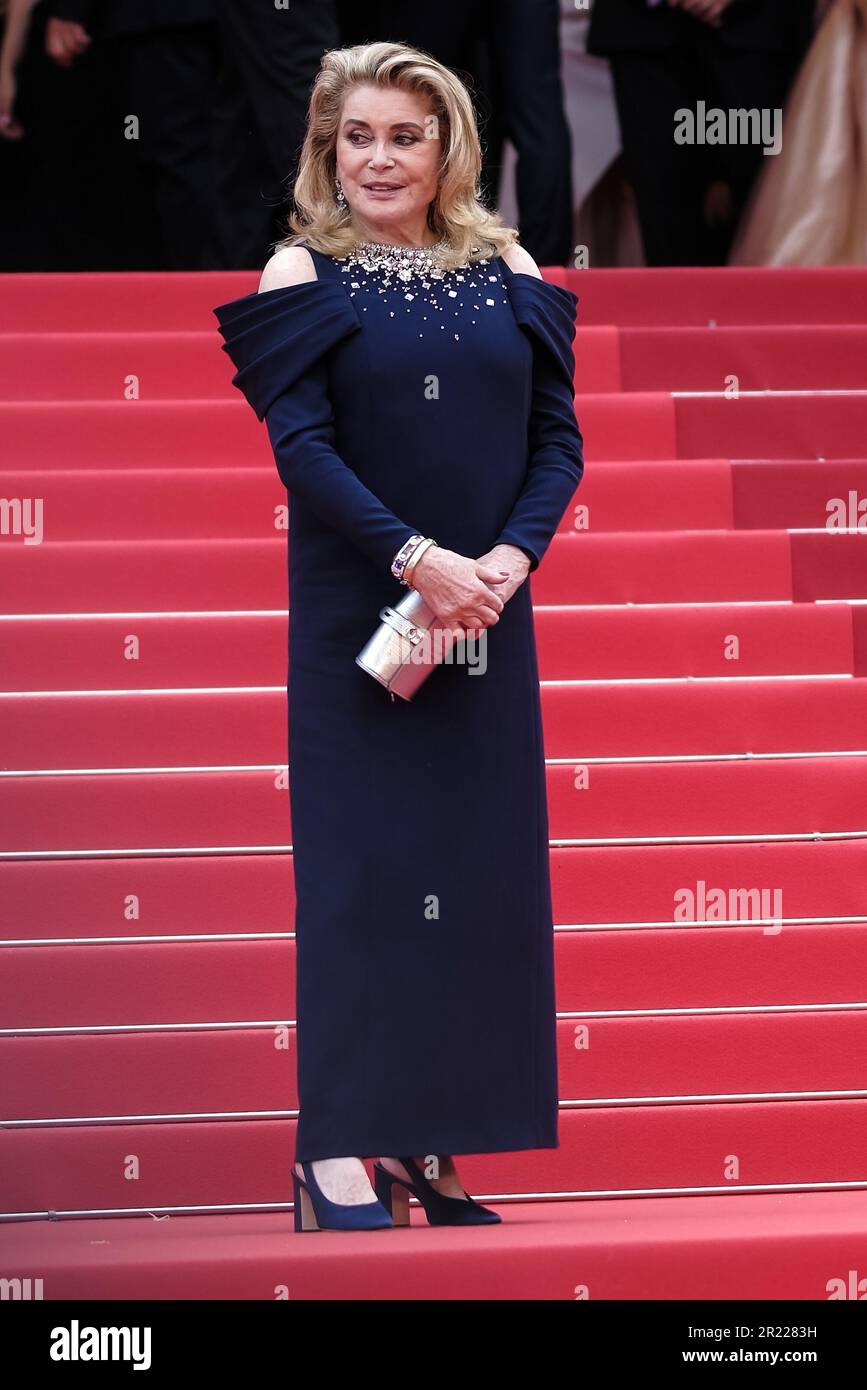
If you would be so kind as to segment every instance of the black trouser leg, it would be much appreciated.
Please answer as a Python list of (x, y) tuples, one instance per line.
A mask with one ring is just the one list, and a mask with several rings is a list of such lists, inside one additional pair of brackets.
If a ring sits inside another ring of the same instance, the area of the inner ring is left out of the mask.
[(310, 91), (324, 52), (340, 43), (335, 6), (330, 0), (291, 5), (285, 10), (269, 5), (222, 0), (218, 11), (222, 48), (221, 66), (215, 115), (214, 139), (218, 176), (218, 218), (223, 264), (233, 268), (262, 267), (275, 240), (286, 234), (285, 218), (305, 130)]
[(560, 70), (559, 11), (557, 0), (497, 0), (489, 33), (496, 85), (496, 103), (504, 129), (517, 152), (516, 189), (522, 244), (540, 265), (566, 265), (571, 259), (573, 222), (570, 135), (566, 118)]
[(125, 61), (129, 111), (140, 118), (139, 140), (131, 143), (151, 184), (162, 245), (162, 258), (165, 269), (199, 269), (211, 266), (215, 216), (214, 173), (211, 145), (211, 116), (216, 68), (216, 37), (213, 25), (201, 24), (131, 35), (118, 44)]

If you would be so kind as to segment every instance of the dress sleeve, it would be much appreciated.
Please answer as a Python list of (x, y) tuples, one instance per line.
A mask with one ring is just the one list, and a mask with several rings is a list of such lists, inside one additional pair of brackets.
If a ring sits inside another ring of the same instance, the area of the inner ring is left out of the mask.
[(379, 567), (387, 570), (394, 555), (416, 529), (396, 516), (365, 485), (336, 452), (333, 412), (328, 389), (327, 350), (362, 327), (357, 313), (340, 284), (322, 280), (250, 294), (214, 308), (225, 350), (237, 369), (232, 380), (267, 427), (280, 477), (288, 491), (304, 501), (324, 523), (341, 532)]
[(519, 547), (529, 556), (531, 573), (538, 566), (584, 473), (583, 441), (574, 410), (574, 363), (573, 348), (577, 295), (566, 289), (507, 267), (506, 279), (517, 322), (530, 338), (533, 346), (532, 398), (528, 432), (529, 459), (526, 479), (503, 529), (494, 544), (510, 543)]

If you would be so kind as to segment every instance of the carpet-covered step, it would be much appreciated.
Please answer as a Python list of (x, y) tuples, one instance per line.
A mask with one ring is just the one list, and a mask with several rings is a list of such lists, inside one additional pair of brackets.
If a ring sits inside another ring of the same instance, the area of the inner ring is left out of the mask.
[(219, 336), (207, 328), (192, 326), (195, 331), (145, 332), (56, 331), (0, 334), (0, 400), (64, 401), (203, 400), (230, 395), (232, 368), (225, 354), (220, 353)]
[[(865, 1185), (867, 1178), (861, 1141), (867, 1101), (838, 1099), (834, 1102), (808, 1100), (567, 1107), (559, 1110), (559, 1149), (460, 1156), (460, 1171), (469, 1191), (480, 1200), (515, 1195), (587, 1194), (593, 1196), (704, 1189), (738, 1201), (738, 1188), (770, 1183), (795, 1188), (813, 1183)], [(285, 1204), (292, 1201), (290, 1174), (294, 1147), (294, 1120), (283, 1119), (240, 1120), (5, 1127), (0, 1136), (0, 1158), (6, 1176), (0, 1214), (191, 1207), (243, 1203)], [(505, 1219), (519, 1219), (520, 1208), (503, 1207)], [(0, 1232), (6, 1253), (11, 1231)], [(729, 1158), (734, 1153), (739, 1159), (737, 1176)], [(136, 1157), (135, 1177), (131, 1179), (130, 1154)]]
[(289, 1213), (182, 1216), (164, 1222), (147, 1217), (16, 1223), (7, 1234), (6, 1268), (41, 1279), (44, 1299), (244, 1299), (274, 1301), (276, 1290), (294, 1300), (616, 1300), (827, 1300), (838, 1286), (847, 1297), (867, 1239), (867, 1192), (764, 1194), (680, 1197), (674, 1209), (669, 1198), (503, 1204), (504, 1223), (481, 1229), (430, 1229), (415, 1210), (412, 1229), (360, 1233), (320, 1232), (294, 1240)]
[[(186, 468), (212, 469), (229, 466), (275, 466), (266, 427), (258, 421), (242, 395), (234, 389), (232, 394), (215, 398), (179, 400), (38, 401), (0, 402), (0, 427), (4, 440), (4, 465), (16, 469), (113, 468), (164, 468), (167, 462)], [(578, 395), (576, 402), (588, 458), (623, 459), (670, 459), (678, 453), (674, 403), (670, 392), (614, 394), (607, 392)], [(695, 457), (718, 457), (723, 451), (714, 443)]]
[(770, 835), (867, 832), (867, 752), (850, 756), (766, 759), (746, 758), (738, 761), (580, 764), (548, 767), (549, 832), (553, 839), (641, 838), (649, 836), (740, 836), (748, 838)]
[[(846, 927), (867, 916), (867, 837), (847, 839), (554, 848), (550, 853), (554, 920), (562, 937), (573, 934), (583, 951), (620, 951), (619, 938), (626, 928), (633, 952), (664, 950), (675, 921), (684, 981), (691, 981), (687, 968), (705, 939), (709, 951), (740, 951), (742, 919), (782, 914), (783, 930), (773, 937), (788, 953), (796, 930), (813, 932), (812, 924)], [(247, 933), (292, 933), (295, 925), (294, 867), (291, 854), (205, 855), (186, 856), (0, 860), (0, 942), (93, 939)], [(648, 969), (646, 985), (667, 992), (680, 975), (674, 970), (659, 978)], [(728, 976), (709, 976), (703, 988), (728, 990)], [(703, 924), (699, 937), (686, 929), (692, 920)], [(747, 951), (751, 950), (753, 926), (746, 928)], [(846, 938), (834, 937), (835, 946), (843, 951)], [(743, 960), (739, 958), (740, 978), (747, 978)]]
[[(867, 531), (839, 535), (825, 530), (814, 535), (754, 530), (748, 531), (630, 532), (560, 534), (553, 537), (544, 564), (530, 582), (536, 604), (591, 604), (777, 601), (867, 597)], [(286, 608), (287, 596), (286, 533), (268, 539), (51, 541), (29, 544), (22, 538), (0, 546), (0, 587), (8, 614), (133, 612)]]
[[(571, 270), (559, 267), (542, 267), (546, 281), (568, 285), (579, 297), (578, 315), (581, 325), (672, 325), (703, 326), (793, 324), (809, 325), (863, 323), (867, 288), (867, 267), (766, 268), (694, 267)], [(91, 331), (187, 331), (214, 328), (213, 307), (258, 289), (260, 273), (252, 270), (232, 272), (145, 272), (7, 275), (0, 277), (3, 332), (37, 332), (49, 323), (54, 332), (79, 332), (85, 323)]]
[(765, 268), (698, 267), (591, 269), (545, 268), (545, 279), (565, 285), (579, 296), (578, 317), (581, 324), (616, 324), (622, 326), (734, 326), (864, 324), (867, 297), (867, 267)]
[[(862, 364), (867, 354), (867, 327), (861, 324), (818, 324), (805, 331), (802, 325), (637, 328), (579, 324), (574, 344), (576, 390), (580, 392), (616, 391), (723, 390), (736, 382), (742, 390), (864, 388)], [(205, 399), (231, 396), (232, 365), (220, 351), (218, 335), (208, 326), (190, 331), (142, 332), (57, 331), (0, 334), (0, 391), (4, 400), (46, 400)]]
[[(858, 458), (867, 432), (867, 392), (838, 391), (747, 395), (732, 400), (719, 393), (693, 395), (637, 391), (621, 393), (582, 393), (575, 397), (575, 408), (584, 439), (588, 466), (596, 458), (607, 460), (694, 458)], [(237, 391), (234, 398), (178, 401), (146, 400), (0, 403), (0, 428), (4, 437), (6, 466), (17, 469), (164, 467), (167, 459), (182, 467), (275, 466), (267, 432)]]
[[(197, 330), (154, 332), (33, 332), (0, 334), (0, 400), (42, 400), (205, 399), (231, 396), (233, 368), (221, 350), (215, 322)], [(587, 391), (618, 391), (622, 388), (618, 329), (611, 325), (581, 328), (575, 342), (576, 388)]]
[[(560, 1102), (634, 1102), (663, 1099), (764, 1099), (808, 1092), (863, 1094), (867, 1055), (867, 1004), (850, 1008), (768, 1012), (688, 1012), (655, 1016), (557, 1017), (557, 1046)], [(19, 1120), (233, 1114), (238, 1117), (250, 1112), (283, 1113), (296, 1107), (296, 1030), (275, 1019), (260, 1026), (172, 1028), (153, 1031), (71, 1032), (0, 1037), (3, 1079), (0, 1112), (4, 1124)], [(518, 1055), (502, 1060), (519, 1086), (526, 1067)], [(401, 1014), (412, 1027), (412, 988), (408, 989)], [(386, 1092), (390, 1075), (387, 1058), (382, 1060)], [(381, 1120), (387, 1116), (387, 1096), (383, 1095)], [(862, 1152), (862, 1175), (867, 1182), (867, 1161)], [(509, 1019), (502, 1017), (505, 1048)], [(435, 1036), (426, 1038), (427, 1048), (438, 1046)]]
[(542, 604), (562, 603), (566, 594), (575, 602), (607, 603), (700, 602), (788, 599), (801, 600), (867, 598), (867, 530), (842, 534), (822, 529), (813, 535), (774, 530), (655, 532), (561, 534), (554, 537), (533, 583), (534, 602)]
[[(42, 514), (41, 534), (48, 540), (250, 537), (271, 536), (279, 522), (285, 527), (286, 490), (274, 466), (214, 469), (204, 481), (202, 470), (186, 468), (5, 470), (4, 487), (7, 498), (40, 498)], [(729, 528), (733, 527), (732, 468), (724, 459), (597, 464), (587, 472), (560, 522), (560, 530), (624, 531)], [(840, 474), (840, 485), (855, 486), (859, 479), (853, 469)], [(769, 525), (777, 519), (769, 512)]]
[(734, 461), (731, 465), (732, 524), (736, 527), (765, 529), (776, 526), (791, 528), (825, 528), (835, 531), (856, 527), (867, 528), (864, 516), (867, 511), (867, 460), (861, 458), (849, 460), (788, 460)]
[[(287, 760), (287, 693), (280, 687), (267, 690), (179, 690), (0, 695), (3, 718), (3, 772), (152, 770), (260, 767), (277, 769)], [(549, 699), (568, 693), (568, 705), (556, 701), (560, 720), (545, 741), (549, 760), (605, 757), (594, 737), (594, 712), (602, 729), (618, 707), (647, 718), (654, 705), (663, 707), (664, 728), (654, 724), (643, 732), (639, 727), (617, 741), (616, 730), (608, 726), (608, 755), (613, 759), (630, 756), (741, 755), (746, 753), (839, 751), (867, 747), (862, 724), (847, 733), (829, 715), (836, 706), (863, 718), (864, 682), (818, 676), (710, 680), (699, 685), (686, 678), (629, 689), (629, 685), (556, 683), (544, 688), (543, 718)], [(728, 712), (730, 730), (739, 715), (742, 733), (732, 733), (728, 745), (722, 739), (726, 729), (709, 730), (703, 740), (688, 741), (699, 722), (683, 729), (678, 719)], [(782, 719), (794, 715), (788, 725), (772, 726), (773, 745), (763, 729), (763, 718)], [(429, 679), (472, 676), (446, 667)], [(840, 697), (826, 705), (829, 685)], [(819, 727), (808, 721), (813, 710)]]
[(648, 681), (579, 685), (551, 683), (542, 689), (545, 750), (549, 759), (692, 756), (856, 750), (866, 747), (867, 682), (862, 678), (816, 676), (718, 680)]
[[(862, 524), (867, 488), (867, 460), (730, 461), (709, 459), (593, 463), (559, 521), (559, 532), (675, 531), (744, 528), (854, 528)], [(40, 498), (42, 538), (49, 540), (251, 538), (268, 536), (285, 526), (286, 491), (274, 466), (213, 469), (204, 487), (201, 468), (5, 470), (4, 487), (8, 499)]]
[[(787, 924), (783, 919), (785, 904), (781, 890), (757, 889), (730, 892), (732, 912), (755, 913), (755, 923), (725, 926), (709, 921), (675, 924), (676, 903), (672, 902), (669, 929), (556, 931), (557, 1002), (559, 1010), (668, 1009), (808, 1006), (842, 1002), (867, 1005), (863, 975), (867, 936), (867, 923)], [(295, 940), (255, 939), (87, 943), (0, 947), (0, 1017), (4, 1029), (109, 1027), (120, 1019), (128, 1026), (294, 1018), (295, 1008)], [(682, 895), (697, 897), (704, 911), (716, 909), (692, 889)]]
[[(847, 603), (758, 603), (745, 605), (578, 606), (537, 606), (534, 616), (541, 681), (782, 674), (853, 673), (853, 625), (861, 610)], [(4, 692), (122, 690), (283, 685), (287, 676), (288, 614), (273, 612), (83, 616), (39, 615), (0, 618), (0, 659)], [(131, 622), (138, 640), (135, 659), (128, 657)], [(5, 707), (8, 717), (19, 718), (14, 700)]]
[[(619, 762), (556, 764), (547, 767), (550, 840), (587, 842), (660, 837), (750, 838), (867, 833), (867, 753), (831, 756), (672, 762)], [(47, 853), (187, 849), (232, 852), (242, 847), (278, 850), (292, 842), (285, 769), (266, 767), (260, 770), (6, 776), (0, 779), (0, 853), (11, 855)], [(350, 809), (335, 807), (331, 829), (337, 846), (357, 830)]]
[(0, 276), (0, 297), (3, 333), (41, 332), (49, 325), (53, 332), (76, 333), (86, 324), (90, 331), (135, 333), (217, 329), (212, 309), (218, 304), (258, 289), (260, 274), (252, 271), (232, 272), (109, 272), (41, 274), (29, 273)]
[[(861, 457), (867, 432), (867, 390), (817, 392), (811, 391), (748, 395), (730, 398), (722, 394), (675, 395), (677, 456), (686, 458), (722, 455), (731, 459), (848, 459)], [(596, 452), (604, 454), (604, 434), (608, 424), (601, 410), (596, 414), (593, 407), (588, 417), (596, 434), (592, 443)], [(630, 457), (625, 451), (633, 443), (627, 428), (618, 435), (619, 451), (609, 457)], [(632, 400), (628, 393), (621, 398), (609, 397), (611, 402)], [(639, 394), (638, 401), (653, 400), (653, 395)], [(584, 401), (599, 399), (585, 396)]]
[[(775, 326), (623, 328), (619, 329), (620, 381), (623, 390), (723, 391), (736, 385), (741, 391), (845, 389), (864, 390), (867, 355), (867, 325), (860, 323), (845, 325), (815, 324), (806, 331), (800, 324), (790, 323)], [(582, 378), (582, 359), (577, 351), (576, 383), (580, 389), (592, 389)]]
[[(820, 676), (584, 683), (553, 683), (542, 689), (545, 748), (549, 762), (605, 758), (735, 757), (760, 754), (836, 752), (863, 750), (867, 682), (862, 678)], [(277, 771), (286, 763), (288, 721), (286, 691), (280, 687), (269, 690), (180, 690), (0, 696), (3, 719), (3, 773), (36, 773), (38, 777), (12, 777), (23, 798), (45, 772), (139, 770), (143, 777), (160, 770), (246, 767)], [(453, 668), (429, 679), (464, 675)]]
[[(267, 539), (52, 541), (28, 544), (23, 539), (0, 547), (0, 588), (7, 613), (81, 613), (259, 609), (287, 607), (287, 545), (285, 533)], [(679, 533), (651, 532), (557, 535), (551, 540), (545, 563), (531, 581), (534, 603), (707, 602), (789, 600), (793, 595), (792, 546), (786, 531), (696, 531)], [(813, 582), (822, 592), (797, 597), (867, 597), (867, 535), (825, 534), (803, 555), (821, 554), (822, 569)], [(842, 579), (846, 594), (834, 592)]]

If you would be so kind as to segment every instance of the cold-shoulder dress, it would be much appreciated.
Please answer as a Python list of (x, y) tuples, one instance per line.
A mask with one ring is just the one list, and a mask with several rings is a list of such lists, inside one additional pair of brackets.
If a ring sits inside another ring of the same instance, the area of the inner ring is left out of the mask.
[(558, 1074), (547, 799), (539, 682), (529, 578), (487, 632), (484, 672), (454, 661), (436, 668), (410, 703), (394, 698), (354, 662), (379, 620), (379, 610), (408, 593), (390, 574), (391, 559), (413, 531), (474, 559), (502, 541), (521, 547), (536, 570), (583, 475), (583, 447), (574, 409), (573, 352), (577, 298), (570, 290), (513, 270), (496, 255), (434, 277), (312, 251), (318, 280), (243, 296), (214, 308), (236, 384), (266, 427), (289, 503), (288, 779), (295, 885), (297, 1069), (299, 1105), (295, 1158), (483, 1153), (558, 1146)]

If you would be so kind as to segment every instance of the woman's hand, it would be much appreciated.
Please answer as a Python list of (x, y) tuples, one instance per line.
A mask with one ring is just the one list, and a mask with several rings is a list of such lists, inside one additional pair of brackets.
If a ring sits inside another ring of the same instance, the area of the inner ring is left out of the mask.
[(477, 563), (493, 566), (497, 570), (508, 572), (509, 578), (498, 588), (498, 592), (506, 603), (511, 598), (527, 577), (530, 567), (530, 561), (526, 553), (516, 546), (504, 543), (495, 546), (477, 559)]
[(505, 605), (497, 590), (511, 578), (505, 564), (488, 563), (485, 559), (475, 560), (437, 545), (431, 545), (425, 551), (412, 572), (411, 583), (441, 622), (465, 636), (467, 632), (489, 627), (499, 621), (499, 615)]

